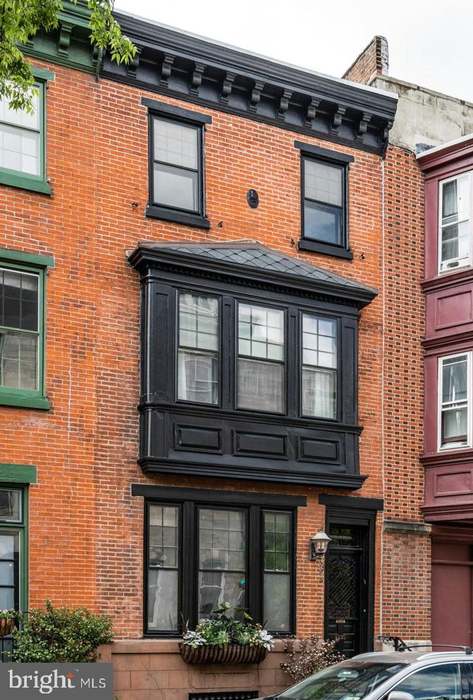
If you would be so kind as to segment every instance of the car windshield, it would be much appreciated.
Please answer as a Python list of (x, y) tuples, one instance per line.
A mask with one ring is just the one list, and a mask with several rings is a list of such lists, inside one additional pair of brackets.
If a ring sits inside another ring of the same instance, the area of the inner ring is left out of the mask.
[(341, 663), (319, 672), (285, 691), (278, 696), (278, 700), (360, 700), (389, 678), (396, 674), (405, 664), (361, 662), (354, 661)]

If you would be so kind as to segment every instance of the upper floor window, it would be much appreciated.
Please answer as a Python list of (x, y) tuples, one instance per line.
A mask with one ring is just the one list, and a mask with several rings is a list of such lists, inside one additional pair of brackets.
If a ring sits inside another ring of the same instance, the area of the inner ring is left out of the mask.
[(295, 142), (296, 147), (301, 148), (302, 188), (302, 236), (298, 248), (351, 259), (352, 255), (348, 248), (347, 213), (348, 164), (354, 159), (350, 156), (308, 145)]
[(178, 385), (178, 399), (200, 403), (218, 404), (219, 332), (219, 310), (217, 298), (188, 293), (180, 293), (179, 298)]
[(472, 186), (473, 180), (471, 172), (440, 182), (440, 187), (439, 246), (440, 250), (439, 259), (439, 265), (440, 273), (471, 265), (472, 261)]
[[(235, 300), (233, 306), (236, 318), (236, 331), (232, 344), (225, 343), (229, 355), (221, 359), (220, 314), (221, 302), (218, 297), (204, 295), (190, 291), (180, 291), (178, 295), (177, 336), (176, 350), (177, 364), (176, 398), (180, 401), (218, 405), (222, 394), (221, 379), (221, 360), (228, 366), (236, 362), (235, 391), (233, 401), (236, 409), (279, 414), (286, 414), (287, 378), (286, 353), (286, 310)], [(302, 312), (299, 336), (291, 339), (292, 352), (296, 354), (301, 350), (302, 363), (297, 384), (301, 386), (302, 405), (300, 411), (301, 415), (334, 420), (337, 416), (338, 363), (337, 358), (337, 319)]]
[(149, 216), (205, 228), (210, 225), (205, 216), (204, 173), (204, 125), (212, 120), (209, 117), (173, 106), (143, 98), (143, 103), (149, 107), (149, 155), (149, 174), (150, 178), (147, 214)]
[(471, 445), (470, 413), (471, 391), (471, 353), (464, 353), (440, 358), (439, 363), (439, 445), (440, 449), (465, 447)]
[(8, 97), (0, 97), (0, 183), (49, 194), (51, 190), (46, 180), (45, 116), (45, 82), (39, 81), (35, 86), (35, 91), (32, 97), (33, 110), (31, 111), (10, 109)]
[(302, 411), (304, 415), (335, 419), (337, 414), (337, 332), (335, 320), (308, 314), (303, 314), (302, 345)]
[(238, 303), (238, 394), (237, 403), (239, 408), (280, 413), (284, 411), (284, 398), (285, 374), (284, 311), (260, 306)]
[[(2, 263), (0, 253), (0, 404), (14, 405), (38, 408), (48, 408), (49, 404), (44, 395), (44, 319), (43, 315), (44, 301), (44, 268), (20, 263), (16, 264), (7, 259)], [(19, 253), (22, 258), (37, 258)]]

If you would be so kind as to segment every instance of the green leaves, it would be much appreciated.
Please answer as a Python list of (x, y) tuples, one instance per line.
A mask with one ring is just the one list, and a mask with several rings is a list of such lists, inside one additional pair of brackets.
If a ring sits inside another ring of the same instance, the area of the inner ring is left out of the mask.
[(19, 662), (40, 662), (45, 663), (68, 662), (78, 663), (95, 661), (98, 646), (108, 643), (112, 640), (112, 628), (111, 621), (105, 616), (94, 614), (85, 609), (55, 608), (50, 601), (46, 602), (46, 610), (35, 609), (25, 614), (19, 613), (20, 627), (13, 632), (14, 646), (12, 654), (12, 661)]
[[(59, 23), (59, 13), (63, 8), (63, 0), (0, 0), (0, 97), (6, 97), (12, 109), (24, 109), (31, 112), (34, 80), (31, 68), (19, 46), (27, 43), (40, 31), (48, 32), (57, 27)], [(112, 0), (87, 0), (90, 15), (91, 43), (103, 51), (109, 51), (112, 59), (118, 63), (128, 63), (135, 57), (137, 50), (129, 38), (123, 36), (119, 25), (112, 14), (113, 6)], [(72, 0), (75, 4), (78, 0)]]
[(245, 646), (261, 646), (269, 650), (272, 646), (272, 636), (259, 624), (254, 622), (252, 616), (240, 608), (234, 608), (235, 617), (228, 616), (232, 606), (227, 602), (223, 602), (212, 614), (210, 619), (204, 619), (200, 620), (195, 630), (187, 630), (183, 637), (183, 643), (194, 648), (201, 646), (214, 645), (221, 645), (233, 643)]

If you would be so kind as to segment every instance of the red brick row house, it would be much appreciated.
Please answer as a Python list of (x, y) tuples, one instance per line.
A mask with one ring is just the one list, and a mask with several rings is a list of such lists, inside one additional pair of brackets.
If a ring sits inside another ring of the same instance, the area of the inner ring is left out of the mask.
[[(422, 182), (415, 157), (387, 141), (396, 111), (396, 97), (384, 91), (289, 66), (124, 14), (117, 17), (140, 51), (132, 65), (119, 66), (90, 50), (85, 9), (66, 3), (58, 32), (36, 38), (28, 50), (40, 88), (35, 116), (19, 115), (0, 105), (0, 207), (2, 320), (0, 418), (3, 439), (0, 469), (0, 568), (5, 571), (0, 607), (39, 607), (48, 597), (58, 604), (87, 606), (112, 616), (117, 639), (111, 650), (120, 700), (158, 688), (170, 700), (205, 691), (271, 692), (288, 682), (279, 670), (281, 642), (260, 668), (189, 671), (177, 652), (181, 631), (224, 601), (244, 607), (279, 638), (312, 634), (341, 638), (347, 655), (370, 649), (381, 632), (430, 639), (430, 598), (424, 578), (431, 559), (418, 505), (424, 487), (420, 469), (412, 467), (421, 434), (421, 358), (417, 332), (423, 321), (422, 306), (406, 311), (412, 336), (401, 329), (406, 299), (421, 298), (418, 282), (419, 239), (399, 240), (399, 229), (409, 219), (422, 228)], [(414, 392), (398, 379), (407, 343), (416, 367)], [(311, 538), (324, 530), (331, 539), (324, 563), (310, 558)], [(400, 245), (416, 253), (407, 267), (399, 256)]]
[(424, 511), (426, 520), (432, 524), (432, 639), (434, 643), (458, 643), (470, 645), (472, 641), (472, 555), (473, 536), (472, 521), (473, 491), (471, 477), (473, 468), (471, 426), (472, 273), (471, 241), (473, 209), (473, 137), (469, 135), (425, 151), (418, 156), (419, 165), (425, 175), (426, 253), (424, 292), (426, 300), (425, 367), (425, 442), (423, 460), (426, 470)]

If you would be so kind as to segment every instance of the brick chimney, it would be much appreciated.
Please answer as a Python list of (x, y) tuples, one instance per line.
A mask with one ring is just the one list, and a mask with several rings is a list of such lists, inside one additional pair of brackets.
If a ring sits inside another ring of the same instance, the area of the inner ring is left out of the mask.
[(355, 82), (362, 83), (368, 85), (379, 75), (387, 75), (389, 67), (389, 51), (387, 39), (377, 34), (355, 60), (343, 75), (342, 78)]

